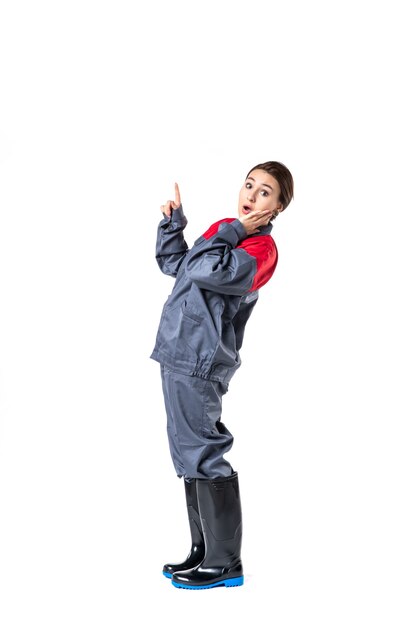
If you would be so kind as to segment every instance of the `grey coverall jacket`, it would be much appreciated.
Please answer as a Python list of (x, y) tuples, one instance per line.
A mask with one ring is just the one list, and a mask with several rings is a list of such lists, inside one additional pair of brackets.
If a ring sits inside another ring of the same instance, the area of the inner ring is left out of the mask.
[(239, 352), (241, 348), (246, 324), (258, 299), (258, 291), (271, 277), (276, 267), (278, 259), (277, 249), (271, 234), (272, 224), (262, 227), (259, 233), (248, 236), (239, 219), (227, 218), (214, 223), (189, 250), (183, 234), (187, 221), (181, 205), (169, 218), (165, 216), (158, 226), (156, 250), (156, 259), (162, 272), (176, 278), (172, 292), (164, 305), (154, 348), (150, 357), (175, 372), (228, 384), (241, 362)]

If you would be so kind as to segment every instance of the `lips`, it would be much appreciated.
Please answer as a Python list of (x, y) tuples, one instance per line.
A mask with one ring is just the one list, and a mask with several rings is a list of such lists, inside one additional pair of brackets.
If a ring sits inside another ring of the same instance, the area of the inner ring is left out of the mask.
[(252, 210), (252, 208), (250, 206), (246, 205), (245, 204), (242, 208), (242, 212), (245, 214), (249, 214)]

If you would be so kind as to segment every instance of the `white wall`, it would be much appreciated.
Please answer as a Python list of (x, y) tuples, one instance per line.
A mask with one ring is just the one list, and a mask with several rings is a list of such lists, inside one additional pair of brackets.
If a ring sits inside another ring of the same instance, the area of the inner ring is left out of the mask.
[[(416, 501), (415, 496), (416, 457), (415, 152), (416, 141), (414, 79), (415, 37), (409, 2), (217, 2), (93, 2), (23, 2), (2, 2), (0, 13), (0, 554), (1, 626), (41, 624), (136, 624), (141, 620), (182, 624), (188, 617), (210, 625), (215, 618), (287, 624), (415, 624)], [(224, 421), (236, 437), (229, 458), (240, 474), (244, 519), (244, 562), (247, 583), (239, 589), (209, 591), (210, 597), (176, 591), (159, 572), (164, 561), (185, 556), (188, 544), (182, 486), (170, 465), (158, 365), (149, 359), (162, 305), (173, 285), (154, 262), (154, 243), (160, 204), (172, 197), (174, 180), (179, 182), (189, 225), (186, 232), (189, 244), (218, 218), (236, 215), (238, 191), (249, 168), (269, 158), (284, 161), (295, 177), (295, 200), (276, 221), (274, 231), (280, 257), (277, 273), (264, 289), (247, 331), (241, 366), (224, 401)]]

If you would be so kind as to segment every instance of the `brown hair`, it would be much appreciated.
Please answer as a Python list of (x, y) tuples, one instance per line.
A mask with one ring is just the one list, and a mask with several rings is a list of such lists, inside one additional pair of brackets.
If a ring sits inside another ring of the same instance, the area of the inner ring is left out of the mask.
[(267, 161), (267, 162), (259, 164), (251, 168), (246, 177), (247, 178), (251, 172), (257, 169), (264, 170), (275, 178), (279, 184), (281, 192), (280, 193), (279, 200), (283, 206), (283, 210), (287, 207), (293, 198), (294, 194), (294, 184), (292, 175), (286, 166), (279, 162), (275, 161)]

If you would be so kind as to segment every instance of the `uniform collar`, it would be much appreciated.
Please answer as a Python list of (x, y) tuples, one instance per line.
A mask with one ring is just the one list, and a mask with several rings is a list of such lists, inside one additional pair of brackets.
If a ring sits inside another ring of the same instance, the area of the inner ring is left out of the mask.
[(271, 233), (273, 226), (274, 225), (270, 222), (269, 224), (262, 226), (259, 228), (259, 232), (257, 233), (254, 234), (256, 235), (267, 235)]

